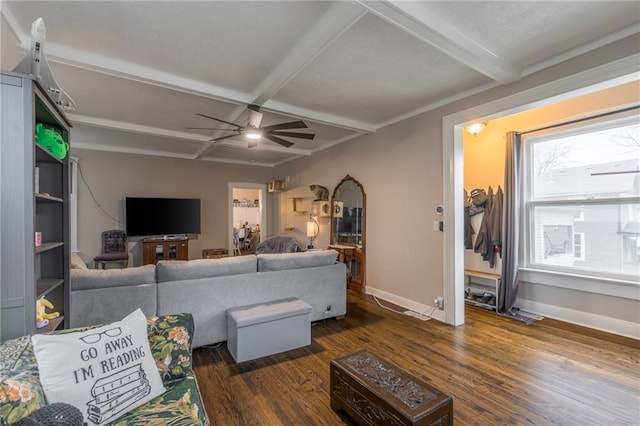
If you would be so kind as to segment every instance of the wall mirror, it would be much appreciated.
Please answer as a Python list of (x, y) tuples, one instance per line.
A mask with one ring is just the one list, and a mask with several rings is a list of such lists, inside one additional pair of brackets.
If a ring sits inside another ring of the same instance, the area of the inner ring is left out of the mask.
[(365, 192), (362, 185), (355, 179), (348, 175), (334, 188), (331, 203), (332, 208), (331, 217), (331, 248), (336, 249), (340, 254), (340, 258), (347, 266), (349, 288), (358, 291), (364, 291), (365, 279), (366, 240), (365, 236), (366, 200)]

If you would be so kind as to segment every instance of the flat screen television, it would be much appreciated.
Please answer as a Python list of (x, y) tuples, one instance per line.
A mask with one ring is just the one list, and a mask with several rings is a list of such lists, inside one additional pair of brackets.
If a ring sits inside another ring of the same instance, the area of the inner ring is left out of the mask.
[(125, 202), (126, 232), (128, 236), (167, 236), (181, 234), (199, 234), (201, 230), (201, 204), (200, 199), (154, 198), (148, 198), (126, 197)]

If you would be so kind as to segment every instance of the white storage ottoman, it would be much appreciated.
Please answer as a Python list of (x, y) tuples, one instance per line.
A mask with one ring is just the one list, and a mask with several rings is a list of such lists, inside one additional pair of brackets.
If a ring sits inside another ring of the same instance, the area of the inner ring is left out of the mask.
[(310, 321), (311, 306), (305, 302), (296, 298), (289, 298), (265, 303), (234, 308), (227, 310), (227, 319), (228, 335), (227, 346), (235, 361), (239, 363), (309, 345), (311, 344)]

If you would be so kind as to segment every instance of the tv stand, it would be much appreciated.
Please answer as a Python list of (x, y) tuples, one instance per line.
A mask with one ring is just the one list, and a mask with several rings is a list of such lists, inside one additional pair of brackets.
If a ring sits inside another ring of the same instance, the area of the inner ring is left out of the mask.
[(142, 241), (143, 261), (143, 265), (154, 264), (161, 260), (188, 260), (188, 239), (184, 237), (180, 238), (175, 237), (170, 239), (169, 237), (162, 237), (164, 238), (152, 239), (145, 239)]

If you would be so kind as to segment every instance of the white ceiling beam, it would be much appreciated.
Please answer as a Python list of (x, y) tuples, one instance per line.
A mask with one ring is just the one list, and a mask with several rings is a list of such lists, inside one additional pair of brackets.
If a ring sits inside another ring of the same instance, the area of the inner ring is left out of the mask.
[(460, 31), (451, 23), (445, 21), (434, 14), (429, 13), (428, 2), (419, 2), (363, 1), (359, 0), (360, 4), (376, 15), (464, 64), (478, 72), (490, 78), (503, 84), (509, 84), (521, 79), (522, 69), (502, 59)]
[(110, 152), (141, 155), (150, 156), (163, 157), (184, 159), (191, 160), (191, 155), (172, 152), (168, 152), (155, 150), (142, 149), (126, 147), (99, 145), (81, 142), (74, 142), (73, 147), (79, 149), (83, 149), (95, 151)]
[[(161, 157), (185, 159), (191, 160), (192, 156), (191, 155), (153, 150), (107, 146), (80, 142), (74, 142), (74, 148), (90, 150), (94, 151), (111, 152), (140, 155)], [(210, 157), (202, 159), (206, 161), (256, 166), (267, 167), (273, 167), (279, 163), (267, 163), (248, 160), (238, 160), (223, 158)], [(297, 156), (292, 158), (297, 158)]]
[(193, 133), (177, 131), (115, 120), (106, 119), (102, 118), (72, 113), (66, 113), (66, 115), (73, 124), (79, 124), (94, 127), (105, 128), (120, 131), (163, 137), (185, 140), (207, 143), (209, 142), (210, 137), (203, 135), (198, 135)]
[[(246, 149), (246, 146), (231, 142), (212, 142), (208, 136), (154, 127), (108, 119), (77, 114), (66, 114), (70, 121), (74, 124), (103, 128), (119, 131), (185, 140), (200, 142), (205, 144), (206, 148), (220, 146)], [(297, 148), (286, 148), (269, 144), (259, 144), (259, 146), (252, 149), (306, 156), (311, 155), (311, 151)], [(194, 159), (197, 154), (193, 154), (188, 157)]]
[(545, 60), (532, 65), (523, 70), (523, 77), (524, 77), (539, 71), (550, 67), (578, 56), (607, 45), (640, 32), (640, 23), (635, 23), (622, 29), (593, 40), (561, 53)]
[(206, 157), (201, 159), (204, 161), (217, 162), (223, 163), (236, 164), (254, 166), (267, 167), (271, 168), (278, 164), (276, 163), (270, 163), (260, 162), (253, 160), (239, 160), (223, 158), (215, 157)]
[(341, 1), (332, 3), (326, 11), (304, 35), (293, 45), (282, 59), (278, 61), (278, 65), (263, 79), (254, 92), (254, 104), (262, 105), (271, 98), (285, 85), (318, 56), (342, 34), (367, 13), (366, 9), (355, 3)]
[[(258, 146), (250, 149), (274, 152), (299, 155), (302, 156), (307, 156), (311, 155), (311, 151), (309, 150), (290, 147), (291, 148), (287, 148), (277, 145), (271, 145), (271, 143), (261, 143), (259, 142)], [(238, 149), (248, 149), (246, 145), (242, 144), (230, 142), (215, 142), (215, 146), (220, 146)]]
[(85, 51), (54, 43), (46, 42), (44, 52), (49, 62), (54, 62), (78, 68), (144, 83), (168, 89), (221, 101), (245, 105), (252, 100), (251, 95), (206, 83), (141, 65)]

